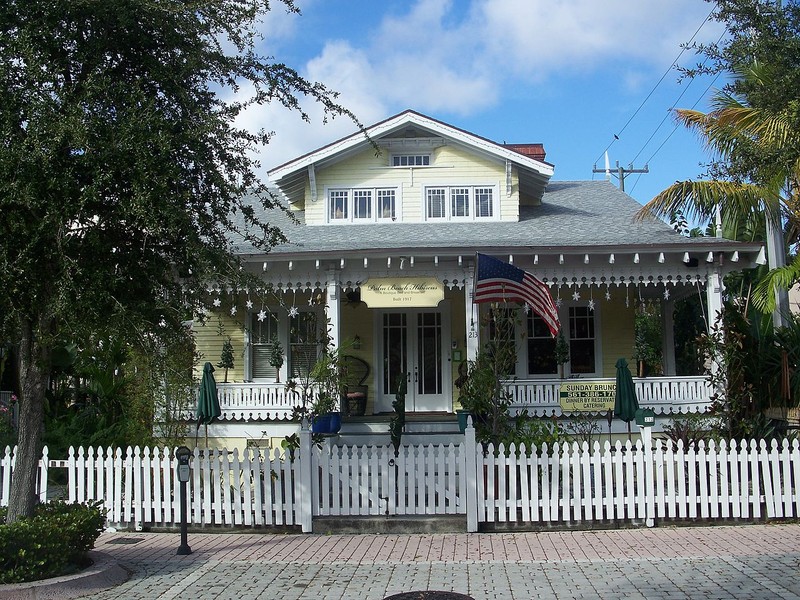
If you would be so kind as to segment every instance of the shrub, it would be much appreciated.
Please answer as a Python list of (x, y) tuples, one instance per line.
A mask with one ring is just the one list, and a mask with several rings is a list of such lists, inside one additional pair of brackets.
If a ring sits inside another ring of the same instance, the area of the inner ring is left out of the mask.
[[(69, 504), (61, 502), (39, 505), (33, 518), (22, 519), (14, 523), (0, 525), (0, 583), (18, 583), (54, 577), (89, 565), (88, 551), (92, 549), (105, 524), (105, 512), (100, 501), (83, 504)], [(0, 515), (0, 520), (5, 521), (5, 510)]]

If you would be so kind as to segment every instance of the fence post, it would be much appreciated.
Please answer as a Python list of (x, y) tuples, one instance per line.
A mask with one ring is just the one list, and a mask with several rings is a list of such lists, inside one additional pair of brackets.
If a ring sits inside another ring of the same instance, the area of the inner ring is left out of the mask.
[(646, 426), (640, 426), (645, 464), (645, 478), (646, 510), (645, 523), (647, 527), (653, 527), (655, 523), (655, 490), (656, 488), (654, 479), (656, 470), (654, 463), (654, 458), (652, 448), (652, 441), (651, 428)]
[(49, 454), (47, 446), (44, 446), (42, 450), (42, 456), (39, 473), (39, 500), (42, 504), (47, 502), (48, 489), (47, 488), (48, 480), (49, 458)]
[(312, 495), (312, 437), (307, 419), (303, 418), (300, 435), (299, 464), (298, 485), (299, 483), (298, 498), (299, 502), (298, 511), (301, 528), (303, 533), (311, 533), (313, 528), (312, 525), (312, 504), (313, 500)]
[(477, 480), (477, 467), (478, 455), (476, 445), (475, 429), (473, 426), (472, 416), (468, 416), (465, 431), (465, 448), (466, 470), (465, 484), (466, 490), (466, 499), (467, 533), (478, 532)]

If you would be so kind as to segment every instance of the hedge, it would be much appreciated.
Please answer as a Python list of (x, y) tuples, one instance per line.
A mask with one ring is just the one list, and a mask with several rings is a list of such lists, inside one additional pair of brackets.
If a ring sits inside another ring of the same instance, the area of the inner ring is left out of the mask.
[[(38, 580), (65, 574), (89, 565), (88, 553), (105, 527), (105, 511), (102, 507), (102, 502), (93, 502), (86, 504), (70, 504), (60, 501), (38, 505), (34, 517), (21, 519), (11, 524), (0, 524), (0, 583), (17, 583)], [(0, 511), (0, 523), (5, 523), (6, 509)]]

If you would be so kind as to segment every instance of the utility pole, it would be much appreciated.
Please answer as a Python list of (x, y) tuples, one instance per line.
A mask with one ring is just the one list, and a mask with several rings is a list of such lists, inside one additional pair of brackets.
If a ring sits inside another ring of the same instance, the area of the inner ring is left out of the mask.
[[(632, 164), (625, 168), (619, 165), (619, 161), (616, 161), (616, 170), (619, 181), (619, 187), (621, 191), (625, 191), (624, 181), (626, 176), (633, 173), (649, 173), (648, 165), (646, 163), (643, 169), (634, 169)], [(606, 174), (610, 180), (611, 170), (607, 168), (605, 169), (598, 169), (595, 163), (592, 173), (606, 173)]]

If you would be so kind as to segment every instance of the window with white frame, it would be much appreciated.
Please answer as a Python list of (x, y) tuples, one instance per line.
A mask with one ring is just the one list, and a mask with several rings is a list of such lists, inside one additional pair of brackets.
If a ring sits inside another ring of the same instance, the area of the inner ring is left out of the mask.
[(377, 220), (386, 219), (395, 220), (397, 215), (396, 198), (396, 194), (394, 189), (379, 189), (376, 191), (377, 195)]
[(369, 222), (385, 220), (396, 220), (398, 211), (397, 192), (395, 188), (350, 188), (346, 189), (330, 189), (327, 193), (327, 217), (329, 223), (338, 223)]
[(475, 208), (475, 216), (479, 218), (491, 218), (493, 215), (493, 188), (489, 187), (475, 187), (473, 193)]
[(430, 154), (395, 154), (391, 156), (391, 165), (395, 167), (422, 166), (430, 166)]
[(355, 220), (372, 219), (372, 198), (373, 190), (367, 189), (357, 189), (353, 191), (353, 201), (354, 205), (353, 210), (353, 219)]
[(595, 325), (594, 312), (586, 306), (574, 306), (569, 308), (569, 324), (570, 370), (572, 374), (594, 373), (596, 369)]
[[(595, 333), (596, 329), (596, 310), (591, 310), (586, 306), (570, 306), (562, 317), (562, 331), (569, 345), (570, 355), (567, 367), (570, 375), (591, 374), (596, 373), (597, 342)], [(525, 370), (529, 376), (546, 376), (557, 375), (559, 371), (555, 356), (556, 339), (552, 337), (548, 327), (543, 319), (531, 311), (527, 317), (527, 333), (525, 342), (527, 366)], [(568, 318), (568, 323), (564, 325), (564, 315)]]
[[(267, 312), (250, 315), (251, 379), (275, 379), (277, 375), (277, 369), (269, 364), (274, 342), (278, 337), (278, 318), (274, 313)], [(259, 315), (264, 317), (259, 319)]]
[(318, 358), (320, 349), (319, 322), (316, 312), (302, 311), (295, 316), (290, 317), (289, 328), (289, 350), (288, 363), (290, 376), (295, 378), (306, 379)]
[(469, 188), (450, 188), (451, 210), (451, 215), (454, 217), (469, 217), (470, 213)]
[(555, 349), (556, 341), (553, 337), (546, 322), (542, 318), (531, 311), (528, 315), (527, 322), (527, 334), (526, 338), (527, 348), (527, 374), (532, 375), (554, 375), (558, 373), (558, 367), (555, 357)]
[(338, 221), (349, 221), (349, 190), (331, 190), (329, 193), (329, 219), (331, 222)]
[[(284, 364), (290, 377), (305, 379), (318, 358), (320, 347), (319, 319), (316, 311), (300, 311), (296, 316), (280, 316), (276, 313), (264, 311), (250, 314), (250, 377), (255, 380), (273, 380), (277, 378), (277, 369), (269, 364), (276, 339), (284, 348)], [(288, 323), (288, 338), (286, 333)]]
[(424, 212), (426, 220), (462, 220), (495, 219), (498, 211), (496, 205), (498, 198), (495, 186), (433, 186), (425, 188), (424, 203), (425, 201)]

